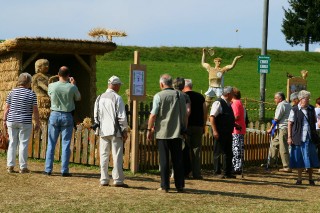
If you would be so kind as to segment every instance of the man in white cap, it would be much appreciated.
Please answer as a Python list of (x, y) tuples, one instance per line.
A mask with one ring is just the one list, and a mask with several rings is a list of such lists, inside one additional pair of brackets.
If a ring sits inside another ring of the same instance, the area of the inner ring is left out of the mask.
[(123, 145), (127, 138), (127, 131), (128, 127), (126, 115), (125, 110), (125, 106), (122, 98), (118, 94), (122, 83), (118, 76), (112, 76), (108, 81), (108, 88), (105, 93), (101, 94), (96, 100), (94, 110), (94, 118), (95, 122), (100, 124), (98, 132), (100, 137), (100, 163), (101, 171), (100, 186), (109, 186), (109, 182), (110, 178), (108, 174), (108, 166), (109, 162), (110, 150), (112, 150), (113, 164), (112, 176), (113, 180), (113, 186), (118, 187), (123, 187), (127, 188), (129, 186), (124, 183), (123, 162)]

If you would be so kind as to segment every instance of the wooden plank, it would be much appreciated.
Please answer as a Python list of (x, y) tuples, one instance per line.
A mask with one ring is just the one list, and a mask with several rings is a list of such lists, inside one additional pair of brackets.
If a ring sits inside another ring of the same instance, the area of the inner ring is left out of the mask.
[(125, 169), (129, 169), (130, 167), (130, 152), (131, 152), (130, 148), (131, 144), (130, 143), (131, 139), (131, 135), (132, 134), (128, 133), (128, 137), (124, 144), (124, 157), (123, 168)]
[(69, 162), (74, 162), (74, 158), (75, 146), (75, 134), (77, 130), (74, 128), (73, 129), (70, 145), (70, 155)]
[(48, 136), (48, 127), (47, 123), (42, 123), (41, 126), (41, 146), (40, 157), (41, 159), (45, 159), (46, 157), (47, 142)]
[(82, 132), (81, 130), (77, 130), (75, 136), (76, 136), (75, 145), (75, 153), (74, 162), (76, 163), (80, 163), (81, 153), (81, 148), (82, 136)]
[(88, 142), (89, 138), (88, 133), (88, 129), (86, 128), (85, 127), (82, 133), (82, 148), (81, 159), (81, 163), (87, 165), (88, 163)]
[(33, 158), (39, 158), (40, 154), (40, 138), (41, 134), (40, 133), (42, 132), (38, 131), (35, 131), (34, 134), (34, 138), (33, 153)]
[(34, 132), (33, 127), (31, 133), (31, 134), (28, 145), (28, 157), (33, 157), (33, 142), (34, 134), (33, 136)]
[(61, 158), (60, 159), (61, 149), (61, 134), (59, 134), (56, 144), (55, 150), (54, 159), (55, 160), (59, 161)]
[(84, 67), (87, 72), (91, 75), (93, 72), (91, 68), (83, 59), (80, 55), (76, 54), (74, 54), (79, 63)]
[(96, 141), (95, 138), (96, 140), (95, 132), (92, 130), (90, 130), (89, 135), (89, 147), (90, 145), (89, 152), (89, 159), (88, 164), (90, 165), (94, 165), (95, 159), (95, 145)]
[(33, 54), (23, 63), (21, 72), (24, 72), (27, 67), (39, 54), (40, 53), (35, 53)]
[(96, 158), (95, 163), (95, 165), (100, 166), (100, 150), (99, 145), (100, 147), (100, 137), (98, 136), (96, 136), (96, 140), (95, 153), (95, 160)]

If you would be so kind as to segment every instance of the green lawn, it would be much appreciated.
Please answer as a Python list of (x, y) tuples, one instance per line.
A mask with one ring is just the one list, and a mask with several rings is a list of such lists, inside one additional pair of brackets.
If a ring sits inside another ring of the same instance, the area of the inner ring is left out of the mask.
[[(159, 78), (161, 74), (168, 73), (175, 77), (192, 78), (195, 90), (204, 94), (208, 88), (208, 74), (205, 69), (201, 67), (201, 59), (202, 53), (201, 48), (171, 47), (148, 48), (144, 47), (125, 47), (119, 46), (114, 52), (98, 57), (97, 68), (97, 82), (98, 94), (102, 93), (106, 88), (107, 84), (107, 79), (112, 75), (118, 75), (124, 83), (120, 92), (126, 102), (125, 90), (129, 88), (129, 67), (133, 60), (133, 54), (134, 50), (139, 50), (140, 54), (140, 63), (147, 65), (147, 82), (146, 89), (148, 97), (147, 102), (152, 101), (152, 96), (159, 91)], [(286, 92), (287, 76), (286, 78), (287, 71), (295, 76), (300, 76), (300, 71), (305, 69), (309, 71), (308, 76), (308, 89), (312, 95), (311, 103), (314, 104), (315, 99), (320, 96), (318, 82), (320, 78), (319, 61), (320, 63), (320, 53), (309, 53), (298, 51), (283, 51), (271, 50), (267, 53), (271, 58), (271, 73), (266, 75), (266, 102), (273, 103), (273, 96), (275, 92), (280, 91)], [(215, 56), (223, 58), (222, 66), (231, 64), (233, 59), (237, 55), (245, 55), (240, 59), (235, 68), (225, 75), (225, 85), (229, 85), (237, 87), (241, 90), (242, 98), (247, 98), (256, 100), (260, 100), (260, 75), (257, 70), (257, 58), (260, 53), (260, 49), (217, 48)], [(258, 111), (253, 111), (249, 114), (251, 121), (258, 118)], [(251, 108), (259, 108), (258, 104), (253, 102), (249, 104)], [(272, 113), (266, 112), (266, 118), (271, 119)], [(207, 57), (207, 61), (211, 64), (213, 57)]]

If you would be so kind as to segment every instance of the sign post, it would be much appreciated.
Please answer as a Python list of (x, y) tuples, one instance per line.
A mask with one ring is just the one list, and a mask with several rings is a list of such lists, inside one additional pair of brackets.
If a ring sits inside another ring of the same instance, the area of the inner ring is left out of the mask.
[(132, 172), (135, 173), (138, 171), (138, 154), (139, 149), (138, 122), (139, 118), (138, 117), (138, 112), (139, 100), (141, 101), (145, 99), (146, 95), (146, 66), (144, 65), (140, 65), (140, 58), (139, 53), (138, 51), (134, 51), (134, 64), (130, 64), (130, 83), (129, 87), (130, 93), (130, 98), (133, 102), (132, 117), (132, 122), (131, 139), (132, 143), (131, 150), (131, 162), (130, 167)]
[(265, 55), (262, 55), (258, 56), (258, 73), (262, 74), (266, 74), (268, 73), (269, 75), (270, 71), (270, 57)]

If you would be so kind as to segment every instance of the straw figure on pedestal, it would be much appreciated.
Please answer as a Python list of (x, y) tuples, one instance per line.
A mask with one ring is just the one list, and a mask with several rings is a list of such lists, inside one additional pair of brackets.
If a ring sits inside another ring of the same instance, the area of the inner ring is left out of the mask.
[(37, 103), (38, 105), (40, 122), (43, 123), (43, 122), (47, 123), (50, 113), (50, 99), (47, 93), (48, 93), (48, 81), (50, 76), (47, 73), (49, 69), (49, 61), (46, 59), (40, 59), (35, 62), (35, 70), (36, 74), (32, 76), (32, 90), (36, 93), (37, 97)]
[(91, 38), (92, 37), (98, 40), (99, 40), (104, 37), (107, 39), (105, 40), (112, 42), (112, 38), (115, 37), (125, 37), (128, 35), (124, 32), (115, 30), (110, 30), (103, 28), (92, 28), (88, 34)]

